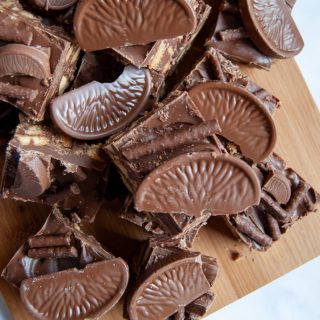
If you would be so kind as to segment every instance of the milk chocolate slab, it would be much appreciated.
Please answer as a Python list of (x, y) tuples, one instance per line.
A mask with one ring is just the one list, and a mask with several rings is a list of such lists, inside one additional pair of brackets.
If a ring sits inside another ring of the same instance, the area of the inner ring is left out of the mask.
[(214, 16), (210, 26), (212, 31), (206, 42), (207, 47), (216, 49), (223, 53), (228, 58), (234, 61), (248, 64), (252, 66), (262, 68), (268, 70), (270, 69), (272, 62), (272, 58), (262, 53), (251, 40), (249, 34), (245, 28), (241, 17), (238, 5), (238, 1), (232, 0), (218, 0), (213, 2), (214, 8)]
[(240, 146), (242, 154), (256, 162), (264, 160), (272, 151), (275, 145), (276, 139), (276, 129), (272, 118), (268, 111), (265, 110), (262, 103), (252, 94), (240, 87), (222, 82), (217, 82), (210, 81), (196, 86), (189, 91), (189, 95), (202, 115), (205, 120), (217, 119), (222, 129), (221, 135)]
[(140, 185), (135, 195), (135, 206), (138, 211), (170, 213), (182, 213), (193, 216), (200, 216), (206, 213), (210, 213), (213, 215), (220, 215), (237, 213), (255, 204), (258, 204), (260, 200), (260, 188), (258, 179), (252, 169), (242, 161), (230, 156), (205, 152), (198, 152), (179, 156), (165, 163), (150, 173)]
[(300, 176), (292, 169), (287, 167), (284, 161), (277, 154), (272, 154), (264, 161), (257, 165), (257, 169), (260, 173), (262, 194), (260, 204), (252, 207), (240, 214), (235, 216), (230, 216), (226, 218), (227, 225), (231, 228), (232, 232), (250, 247), (258, 250), (265, 251), (287, 231), (289, 227), (308, 214), (317, 210), (320, 202), (320, 194), (313, 188)]
[(1, 43), (0, 48), (0, 100), (7, 102), (18, 108), (30, 118), (37, 121), (43, 120), (46, 109), (53, 97), (64, 92), (73, 78), (73, 76), (79, 54), (79, 46), (71, 40), (63, 30), (59, 28), (47, 27), (37, 18), (21, 8), (17, 1), (2, 1), (0, 5), (0, 39)]
[(59, 11), (60, 10), (64, 10), (74, 5), (79, 0), (28, 0), (28, 3), (33, 6), (40, 9), (48, 11), (49, 10)]
[[(213, 294), (209, 291), (216, 277), (218, 268), (215, 259), (197, 253), (174, 249), (163, 249), (156, 247), (149, 252), (148, 257), (144, 263), (145, 268), (141, 268), (139, 275), (132, 290), (129, 295), (127, 303), (127, 310), (130, 319), (167, 319), (172, 317), (175, 319), (189, 319), (192, 313), (194, 319), (202, 317), (213, 301)], [(195, 308), (202, 303), (203, 309)], [(155, 309), (155, 301), (158, 305)]]
[[(17, 252), (3, 271), (2, 276), (10, 283), (20, 288), (20, 295), (23, 303), (35, 319), (85, 319), (103, 315), (117, 303), (123, 294), (127, 286), (129, 274), (127, 265), (121, 258), (116, 258), (111, 254), (103, 249), (101, 245), (91, 236), (85, 234), (74, 224), (64, 217), (58, 209), (54, 208), (44, 225), (36, 235), (31, 237)], [(76, 251), (77, 255), (59, 256), (53, 254), (59, 250), (66, 252), (69, 247)], [(40, 253), (45, 251), (53, 253), (44, 257), (40, 255), (32, 256), (29, 251)]]
[[(209, 137), (201, 138), (202, 132), (199, 132), (199, 125), (204, 122), (200, 114), (196, 109), (192, 101), (186, 92), (174, 92), (162, 103), (157, 104), (152, 112), (142, 118), (127, 131), (116, 136), (108, 142), (105, 148), (108, 153), (120, 170), (123, 179), (128, 188), (132, 191), (136, 190), (139, 185), (147, 174), (166, 161), (176, 156), (187, 152), (198, 151), (213, 151), (222, 152), (222, 146), (214, 134)], [(156, 145), (156, 149), (153, 150), (153, 154), (149, 154), (136, 160), (131, 160), (127, 158), (125, 154), (131, 150), (138, 150), (144, 147), (145, 143)], [(171, 136), (176, 135), (181, 137), (173, 145), (167, 135)], [(163, 141), (169, 141), (171, 145), (165, 144), (163, 145)], [(198, 138), (191, 138), (195, 136)]]
[(158, 40), (172, 38), (184, 35), (193, 31), (196, 25), (196, 18), (195, 13), (188, 0), (164, 0), (160, 2), (153, 0), (140, 0), (136, 1), (130, 0), (121, 1), (107, 0), (100, 1), (96, 0), (79, 1), (74, 19), (74, 30), (77, 40), (82, 48), (87, 51), (96, 51), (108, 48), (140, 44), (146, 44)]
[(184, 91), (185, 90), (189, 91), (194, 86), (201, 83), (213, 80), (225, 82), (242, 87), (261, 101), (268, 112), (272, 114), (274, 113), (276, 109), (280, 107), (280, 100), (254, 82), (245, 74), (241, 71), (239, 67), (223, 56), (223, 54), (217, 50), (212, 48), (205, 52), (202, 57), (191, 66), (187, 74), (184, 74), (177, 85), (175, 89)]
[(304, 47), (304, 42), (294, 21), (291, 15), (291, 10), (284, 0), (273, 0), (269, 1), (259, 0), (239, 0), (240, 11), (247, 31), (255, 44), (262, 52), (272, 57), (279, 58), (291, 58), (298, 54)]
[(44, 125), (35, 125), (28, 123), (23, 123), (18, 126), (14, 136), (7, 149), (2, 181), (2, 194), (4, 198), (12, 198), (17, 200), (38, 202), (50, 205), (59, 204), (66, 213), (76, 210), (81, 218), (87, 221), (93, 221), (103, 201), (107, 182), (108, 162), (105, 158), (101, 148), (102, 144), (80, 144)]
[(82, 140), (92, 140), (104, 138), (117, 132), (130, 123), (146, 106), (150, 95), (151, 87), (151, 78), (148, 69), (139, 69), (133, 66), (127, 66), (120, 77), (114, 83), (106, 83), (92, 82), (79, 88), (73, 90), (53, 100), (51, 104), (51, 116), (55, 124), (64, 132), (71, 137)]

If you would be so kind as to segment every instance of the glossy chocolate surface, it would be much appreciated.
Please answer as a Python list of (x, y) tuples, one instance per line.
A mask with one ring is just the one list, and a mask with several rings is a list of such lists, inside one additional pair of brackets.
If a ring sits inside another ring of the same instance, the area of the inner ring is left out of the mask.
[(238, 213), (251, 206), (260, 202), (260, 187), (258, 179), (252, 169), (244, 162), (228, 155), (222, 155), (206, 152), (195, 153), (187, 154), (176, 157), (157, 168), (148, 175), (139, 187), (135, 195), (135, 206), (138, 211), (170, 213), (182, 213), (193, 216), (199, 216), (206, 213), (210, 213), (213, 215), (220, 215)]
[(110, 135), (118, 131), (129, 124), (146, 106), (150, 95), (152, 85), (149, 71), (146, 69), (139, 69), (132, 66), (127, 66), (120, 77), (113, 83), (103, 83), (93, 82), (73, 90), (53, 100), (51, 104), (51, 116), (55, 124), (64, 132), (71, 137), (82, 140), (91, 140), (100, 139)]
[(217, 119), (221, 127), (221, 135), (240, 146), (242, 154), (256, 162), (264, 160), (273, 150), (276, 142), (276, 130), (274, 122), (269, 113), (264, 108), (262, 103), (253, 95), (240, 87), (221, 82), (207, 82), (193, 87), (188, 93), (205, 120)]
[(79, 2), (74, 19), (74, 29), (77, 40), (82, 48), (87, 51), (95, 51), (107, 48), (149, 43), (157, 40), (178, 37), (189, 33), (193, 31), (196, 25), (196, 18), (195, 13), (188, 0), (162, 0), (161, 2), (153, 0), (126, 0), (121, 2), (113, 0), (88, 0)]
[(284, 0), (271, 0), (267, 1), (263, 0), (239, 0), (240, 11), (247, 31), (250, 35), (256, 46), (264, 53), (272, 57), (279, 58), (291, 58), (299, 53), (304, 48), (304, 42), (294, 21), (291, 15), (291, 10)]

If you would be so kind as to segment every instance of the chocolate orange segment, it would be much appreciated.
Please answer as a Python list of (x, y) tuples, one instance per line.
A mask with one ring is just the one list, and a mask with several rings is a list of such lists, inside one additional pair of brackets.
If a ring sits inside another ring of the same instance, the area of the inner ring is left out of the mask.
[(247, 30), (255, 44), (263, 53), (275, 58), (290, 58), (298, 54), (304, 48), (304, 42), (294, 21), (291, 15), (291, 9), (284, 0), (240, 0), (239, 4), (242, 17)]
[(234, 214), (242, 211), (253, 205), (258, 204), (260, 200), (261, 188), (257, 177), (253, 170), (243, 161), (231, 156), (227, 155), (216, 154), (208, 152), (197, 152), (199, 153), (184, 154), (173, 159), (160, 166), (148, 175), (139, 187), (135, 195), (135, 206), (138, 211), (170, 213), (183, 213), (192, 216), (198, 216), (208, 212), (214, 215)]
[(78, 5), (74, 19), (74, 29), (77, 40), (81, 47), (87, 51), (95, 51), (113, 47), (117, 47), (140, 44), (145, 44), (159, 40), (164, 39), (172, 38), (190, 33), (195, 29), (196, 23), (196, 15), (188, 0), (115, 0), (82, 0)]
[(128, 284), (128, 268), (125, 262), (121, 258), (111, 260), (103, 261), (87, 265), (84, 270), (70, 269), (60, 272), (28, 279), (23, 281), (20, 288), (20, 294), (22, 301), (26, 307), (36, 319), (57, 319), (61, 320), (82, 319), (94, 318), (102, 315), (112, 308), (119, 300), (122, 296)]
[(6, 76), (23, 75), (34, 77), (40, 79), (46, 79), (51, 76), (50, 67), (50, 56), (45, 52), (37, 48), (21, 44), (10, 44), (0, 47), (0, 77)]
[(123, 74), (113, 83), (106, 83), (92, 82), (67, 93), (53, 100), (51, 107), (51, 117), (55, 124), (64, 132), (71, 137), (82, 140), (91, 140), (104, 138), (118, 131), (127, 125), (145, 108), (148, 101), (152, 86), (150, 72), (146, 69), (139, 69), (133, 66), (127, 66), (124, 70)]
[(128, 306), (129, 316), (131, 320), (148, 320), (153, 319), (162, 320), (166, 319), (177, 312), (181, 308), (186, 306), (210, 290), (210, 285), (203, 271), (201, 257), (190, 257), (182, 258), (167, 264), (159, 268), (143, 281), (135, 290), (129, 301)]
[(276, 130), (274, 122), (272, 118), (263, 105), (256, 97), (240, 87), (225, 83), (219, 82), (207, 82), (194, 87), (189, 91), (189, 95), (204, 118), (207, 120), (217, 119), (222, 130), (221, 135), (239, 146), (243, 154), (254, 161), (259, 162), (265, 159), (273, 151), (276, 141)]

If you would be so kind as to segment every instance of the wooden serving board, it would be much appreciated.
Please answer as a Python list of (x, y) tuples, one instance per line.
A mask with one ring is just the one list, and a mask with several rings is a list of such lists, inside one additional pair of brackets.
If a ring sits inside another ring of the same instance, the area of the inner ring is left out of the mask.
[[(220, 272), (213, 289), (218, 297), (209, 313), (215, 311), (279, 277), (310, 260), (320, 255), (320, 214), (316, 213), (310, 215), (296, 224), (266, 253), (251, 252), (242, 244), (236, 241), (220, 219), (212, 219), (207, 226), (202, 229), (193, 249), (217, 258), (220, 268)], [(278, 140), (276, 150), (289, 164), (293, 168), (318, 190), (320, 189), (320, 115), (296, 64), (293, 60), (276, 62), (273, 67), (271, 72), (243, 68), (256, 82), (280, 98), (282, 105), (281, 109), (277, 111), (275, 116), (278, 133)], [(6, 200), (0, 202), (1, 223), (0, 228), (0, 269), (4, 268), (10, 258), (27, 237), (37, 231), (41, 226), (50, 210), (39, 205), (20, 203)], [(104, 209), (99, 213), (95, 224), (88, 227), (89, 231), (96, 235), (99, 241), (112, 247), (116, 254), (121, 251), (122, 244), (118, 241), (110, 241), (110, 230), (139, 238), (142, 232), (127, 223), (118, 221)], [(0, 289), (15, 319), (21, 320), (32, 319), (26, 312), (19, 299), (19, 291), (0, 279)], [(122, 304), (120, 303), (102, 319), (109, 320), (115, 320), (122, 319)], [(239, 252), (244, 258), (236, 262), (232, 260), (232, 252)], [(131, 241), (133, 248), (135, 242)]]

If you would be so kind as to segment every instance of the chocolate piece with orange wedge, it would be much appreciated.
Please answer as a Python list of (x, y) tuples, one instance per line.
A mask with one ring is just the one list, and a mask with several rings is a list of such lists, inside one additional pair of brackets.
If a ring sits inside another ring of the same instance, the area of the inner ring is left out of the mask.
[[(30, 236), (28, 240), (16, 253), (3, 271), (2, 275), (6, 280), (20, 289), (20, 296), (23, 304), (35, 319), (86, 319), (101, 316), (107, 312), (120, 300), (126, 289), (129, 278), (129, 271), (126, 262), (120, 258), (115, 257), (104, 249), (92, 236), (88, 236), (61, 214), (58, 209), (54, 208), (41, 230), (34, 236)], [(35, 251), (37, 255), (33, 255)]]
[(259, 205), (254, 206), (235, 216), (229, 216), (225, 218), (227, 224), (235, 235), (250, 247), (257, 250), (264, 251), (271, 247), (275, 241), (278, 241), (287, 230), (300, 219), (308, 214), (317, 210), (320, 202), (320, 194), (313, 188), (299, 175), (292, 169), (287, 166), (282, 158), (273, 153), (264, 161), (258, 164), (256, 170), (260, 178), (260, 182), (262, 191)]
[(218, 268), (217, 263), (215, 259), (198, 253), (171, 248), (150, 247), (147, 251), (147, 258), (142, 262), (133, 285), (128, 295), (126, 303), (126, 311), (130, 320), (141, 319), (152, 319), (163, 320), (171, 318), (178, 319), (197, 319), (203, 317), (208, 309), (212, 304), (214, 299), (214, 295), (211, 291), (211, 287), (216, 279)]
[(40, 19), (23, 10), (16, 1), (3, 1), (0, 5), (0, 99), (11, 104), (19, 109), (32, 119), (38, 121), (43, 120), (46, 109), (53, 97), (64, 92), (72, 80), (79, 54), (79, 48), (63, 30), (58, 28), (51, 28), (42, 24)]

